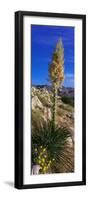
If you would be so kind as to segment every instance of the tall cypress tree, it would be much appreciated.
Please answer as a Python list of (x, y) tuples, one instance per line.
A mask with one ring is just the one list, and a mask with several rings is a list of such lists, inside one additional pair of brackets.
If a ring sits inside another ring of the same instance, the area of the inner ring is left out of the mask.
[(55, 128), (55, 124), (56, 108), (56, 99), (58, 87), (59, 89), (64, 79), (64, 50), (62, 40), (60, 39), (57, 43), (57, 44), (52, 56), (52, 60), (50, 64), (49, 65), (49, 79), (52, 85), (53, 98), (52, 99), (52, 122), (53, 128)]

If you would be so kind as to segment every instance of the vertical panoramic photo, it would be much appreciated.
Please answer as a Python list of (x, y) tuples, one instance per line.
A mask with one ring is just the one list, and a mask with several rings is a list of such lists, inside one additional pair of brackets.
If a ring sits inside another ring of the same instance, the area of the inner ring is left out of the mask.
[(74, 27), (68, 26), (61, 26), (39, 25), (31, 25), (31, 175), (61, 173), (74, 173), (74, 156), (75, 142), (74, 137), (75, 139), (74, 128), (74, 89), (75, 91), (74, 84)]

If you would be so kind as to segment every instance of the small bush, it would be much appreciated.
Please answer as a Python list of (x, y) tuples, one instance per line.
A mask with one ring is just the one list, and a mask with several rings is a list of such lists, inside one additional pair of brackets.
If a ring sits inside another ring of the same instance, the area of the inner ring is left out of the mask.
[(34, 110), (36, 111), (32, 110), (31, 117), (32, 124), (32, 128), (35, 129), (40, 127), (40, 123), (42, 122), (42, 111), (38, 109)]
[(64, 110), (66, 110), (60, 106), (58, 107), (60, 108), (58, 108), (56, 113), (58, 117), (58, 114), (61, 118), (64, 114)]
[(73, 112), (74, 109), (73, 106), (72, 106), (68, 104), (61, 104), (59, 107), (60, 110), (61, 108), (64, 112), (64, 110), (69, 112)]
[(72, 106), (74, 106), (74, 97), (64, 96), (62, 96), (61, 100), (66, 104), (68, 104)]

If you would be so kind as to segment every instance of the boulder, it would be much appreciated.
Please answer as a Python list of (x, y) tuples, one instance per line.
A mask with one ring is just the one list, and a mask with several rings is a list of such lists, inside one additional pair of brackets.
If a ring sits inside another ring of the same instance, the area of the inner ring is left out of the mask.
[(32, 170), (32, 175), (35, 174), (33, 175), (38, 175), (39, 174), (40, 166), (41, 165), (33, 165)]
[(43, 109), (43, 106), (41, 102), (38, 98), (39, 97), (35, 96), (32, 98), (32, 110), (36, 109), (37, 107), (41, 109)]

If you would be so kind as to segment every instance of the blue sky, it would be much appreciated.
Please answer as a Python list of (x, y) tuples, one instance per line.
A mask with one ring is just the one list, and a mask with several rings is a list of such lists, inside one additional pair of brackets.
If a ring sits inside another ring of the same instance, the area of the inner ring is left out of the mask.
[(31, 25), (31, 60), (32, 80), (32, 84), (48, 84), (48, 80), (47, 82), (48, 76), (48, 68), (50, 61), (51, 63), (52, 54), (54, 50), (59, 39), (61, 38), (63, 43), (64, 49), (64, 61), (65, 61), (64, 65), (65, 79), (63, 85), (67, 87), (74, 87), (74, 27), (53, 26), (42, 25)]

